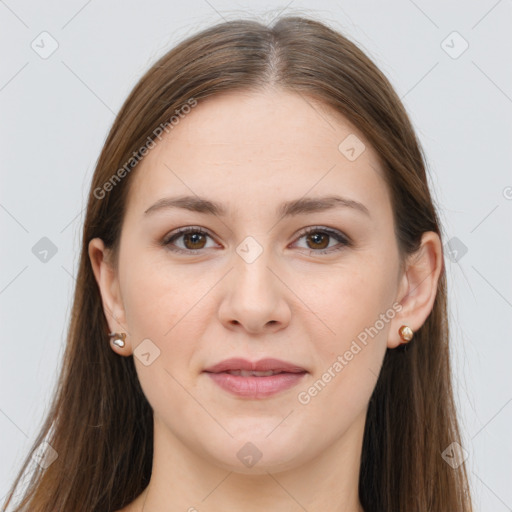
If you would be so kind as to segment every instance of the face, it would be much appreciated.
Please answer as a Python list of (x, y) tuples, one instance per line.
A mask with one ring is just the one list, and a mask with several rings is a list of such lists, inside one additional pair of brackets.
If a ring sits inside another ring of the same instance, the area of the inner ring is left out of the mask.
[[(395, 322), (400, 279), (399, 259), (390, 198), (376, 154), (361, 134), (342, 117), (317, 102), (285, 91), (232, 93), (199, 103), (150, 151), (133, 173), (121, 238), (115, 281), (120, 297), (115, 313), (127, 332), (141, 386), (154, 412), (156, 435), (220, 467), (240, 472), (294, 468), (361, 436), (367, 408)], [(278, 375), (240, 373), (244, 369), (284, 371)], [(247, 367), (238, 361), (214, 368), (219, 363), (234, 358), (246, 360)], [(215, 203), (219, 211), (212, 212), (199, 198)], [(172, 205), (171, 200), (188, 195), (191, 199)], [(250, 366), (267, 358), (281, 361), (272, 363)], [(250, 461), (258, 459), (252, 470)]]

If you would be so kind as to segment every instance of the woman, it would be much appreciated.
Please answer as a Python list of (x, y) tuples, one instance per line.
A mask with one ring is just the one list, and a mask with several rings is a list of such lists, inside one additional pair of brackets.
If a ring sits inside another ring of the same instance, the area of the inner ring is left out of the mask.
[(32, 459), (37, 462), (30, 484), (14, 510), (53, 511), (308, 510), (355, 512), (472, 511), (464, 460), (448, 463), (443, 453), (461, 445), (450, 376), (445, 274), (440, 226), (428, 187), (421, 150), (403, 106), (383, 74), (353, 43), (319, 22), (290, 16), (268, 27), (250, 20), (225, 22), (194, 35), (163, 56), (140, 80), (119, 112), (99, 158), (90, 192), (71, 324), (58, 391), (38, 439), (13, 486), (13, 492)]

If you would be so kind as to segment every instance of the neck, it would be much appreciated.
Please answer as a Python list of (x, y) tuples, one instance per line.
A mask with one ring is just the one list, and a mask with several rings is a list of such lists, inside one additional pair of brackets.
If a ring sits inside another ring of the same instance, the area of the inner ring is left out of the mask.
[(128, 510), (136, 512), (165, 512), (172, 510), (221, 512), (227, 510), (243, 510), (249, 512), (268, 510), (275, 512), (286, 512), (306, 510), (310, 512), (364, 512), (358, 497), (359, 472), (365, 417), (363, 413), (343, 435), (314, 458), (290, 464), (290, 469), (274, 471), (272, 467), (259, 466), (258, 474), (244, 474), (228, 467), (222, 468), (187, 448), (155, 418), (154, 455), (152, 477), (149, 485)]

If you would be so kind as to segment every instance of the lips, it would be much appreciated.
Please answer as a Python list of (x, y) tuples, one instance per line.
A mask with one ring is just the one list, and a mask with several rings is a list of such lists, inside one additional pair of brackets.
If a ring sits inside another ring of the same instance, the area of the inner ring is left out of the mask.
[(203, 371), (222, 389), (240, 398), (257, 399), (266, 398), (286, 390), (298, 384), (307, 372), (303, 367), (280, 360), (269, 358), (254, 362), (239, 358), (232, 358), (216, 364)]
[(230, 372), (241, 372), (239, 371), (258, 373), (264, 372), (283, 373), (303, 373), (307, 371), (304, 368), (278, 359), (267, 358), (254, 362), (249, 361), (241, 358), (232, 358), (220, 362), (204, 370), (206, 372), (213, 373)]

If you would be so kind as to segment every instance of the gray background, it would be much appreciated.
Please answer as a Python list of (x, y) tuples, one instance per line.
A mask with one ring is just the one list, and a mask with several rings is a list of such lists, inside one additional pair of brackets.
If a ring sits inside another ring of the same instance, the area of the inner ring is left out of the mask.
[[(433, 189), (451, 251), (447, 260), (456, 393), (460, 409), (467, 460), (477, 511), (499, 512), (512, 510), (512, 393), (510, 327), (512, 308), (511, 242), (512, 198), (511, 154), (512, 132), (511, 1), (433, 2), (405, 0), (390, 3), (346, 1), (238, 2), (226, 0), (191, 0), (180, 6), (163, 0), (145, 2), (82, 0), (64, 2), (0, 1), (0, 62), (1, 156), (0, 223), (2, 230), (0, 280), (1, 336), (0, 371), (0, 499), (4, 495), (39, 428), (53, 389), (63, 350), (71, 302), (85, 198), (95, 163), (114, 116), (142, 72), (176, 42), (208, 25), (250, 13), (267, 21), (280, 13), (305, 14), (324, 21), (356, 42), (388, 76), (406, 106), (427, 156)], [(42, 237), (50, 239), (58, 252), (41, 253)], [(49, 56), (53, 44), (59, 47)]]

